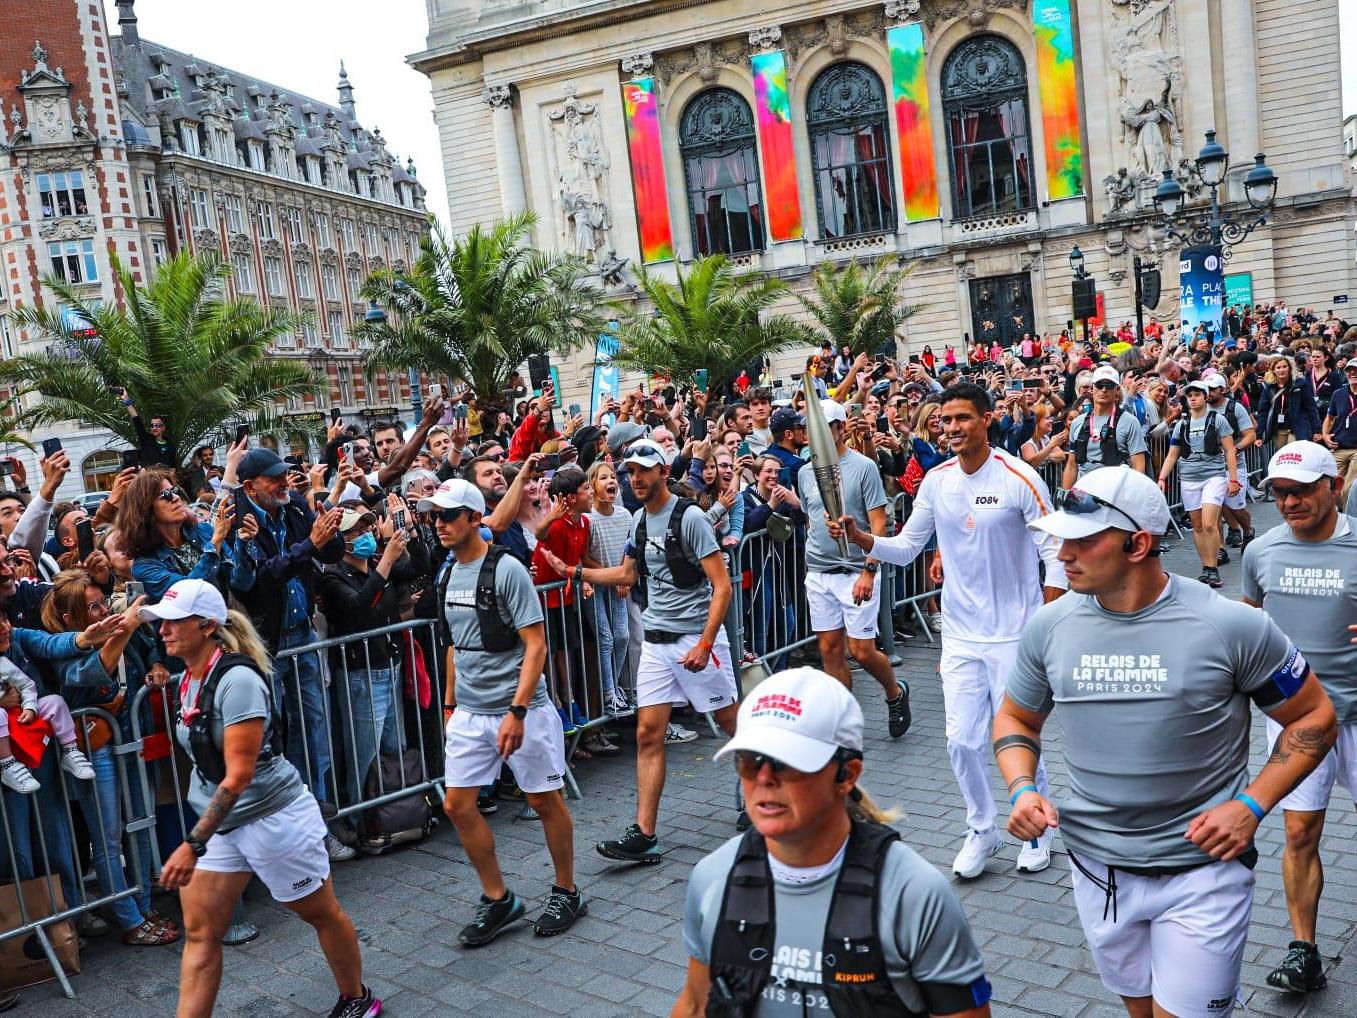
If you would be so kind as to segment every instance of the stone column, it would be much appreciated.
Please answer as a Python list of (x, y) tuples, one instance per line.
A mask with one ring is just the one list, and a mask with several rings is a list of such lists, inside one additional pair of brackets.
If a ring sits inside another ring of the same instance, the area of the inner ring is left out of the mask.
[(507, 217), (525, 211), (527, 207), (522, 161), (517, 138), (513, 106), (513, 88), (508, 84), (488, 85), (482, 92), (482, 98), (491, 107), (495, 151), (503, 214)]
[(1221, 51), (1224, 55), (1224, 106), (1226, 117), (1226, 133), (1225, 144), (1231, 155), (1232, 178), (1246, 174), (1260, 145), (1257, 59), (1239, 59), (1240, 54), (1251, 54), (1254, 49), (1254, 21), (1252, 0), (1221, 0)]

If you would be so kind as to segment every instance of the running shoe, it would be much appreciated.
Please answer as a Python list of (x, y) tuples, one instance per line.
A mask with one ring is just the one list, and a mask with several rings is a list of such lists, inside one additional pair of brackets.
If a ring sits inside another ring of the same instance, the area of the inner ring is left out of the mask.
[(587, 914), (588, 906), (579, 890), (570, 891), (559, 886), (553, 885), (542, 914), (533, 922), (534, 932), (539, 936), (554, 936), (565, 932), (571, 928), (577, 920)]
[(934, 613), (927, 613), (928, 625), (930, 630), (935, 633), (942, 633), (942, 616), (940, 612)]
[(695, 741), (698, 737), (697, 732), (672, 722), (667, 725), (665, 736), (665, 745), (680, 744)]
[(95, 776), (94, 770), (85, 755), (75, 745), (62, 750), (60, 766), (74, 777), (81, 780), (93, 780)]
[(1223, 547), (1219, 549), (1217, 560), (1217, 566), (1228, 564), (1230, 560), (1230, 557), (1226, 549)]
[(1323, 962), (1315, 944), (1298, 940), (1290, 941), (1288, 950), (1281, 964), (1266, 976), (1268, 986), (1287, 991), (1304, 993), (1323, 989), (1327, 986), (1327, 978), (1323, 971)]
[(970, 830), (965, 843), (954, 860), (953, 871), (960, 879), (972, 879), (979, 876), (984, 870), (986, 861), (1002, 849), (1004, 842), (997, 830), (991, 828), (988, 832), (982, 833)]
[(1036, 840), (1035, 845), (1030, 841), (1024, 841), (1020, 850), (1016, 865), (1016, 870), (1021, 873), (1035, 873), (1047, 869), (1050, 864), (1050, 847), (1051, 833), (1049, 829), (1046, 834)]
[(566, 709), (558, 707), (557, 711), (563, 727), (563, 734), (567, 736), (575, 734), (577, 728)]
[(644, 834), (637, 824), (631, 824), (620, 839), (596, 843), (596, 849), (600, 855), (613, 860), (651, 865), (661, 862), (663, 858), (658, 846), (657, 836)]
[(1203, 567), (1202, 571), (1197, 578), (1199, 582), (1210, 585), (1212, 569), (1211, 567)]
[(577, 703), (572, 702), (569, 709), (571, 720), (575, 729), (582, 729), (587, 727), (589, 723), (589, 719)]
[(349, 861), (357, 857), (358, 853), (356, 849), (346, 845), (331, 833), (326, 833), (324, 840), (325, 847), (330, 861), (335, 862)]
[(625, 692), (619, 687), (610, 692), (606, 705), (606, 713), (613, 718), (625, 717), (634, 714), (634, 709), (630, 703)]
[(888, 729), (891, 739), (899, 739), (906, 734), (910, 726), (912, 718), (909, 697), (909, 688), (907, 683), (900, 682), (901, 691), (896, 698), (886, 700), (888, 711)]
[(338, 1002), (329, 1014), (329, 1018), (375, 1018), (383, 1012), (382, 1003), (373, 994), (370, 988), (364, 985), (362, 996), (354, 998), (346, 998), (341, 996)]
[(468, 947), (482, 946), (490, 942), (512, 923), (522, 918), (526, 910), (521, 900), (511, 891), (507, 891), (505, 897), (497, 901), (481, 896), (473, 922), (462, 929), (458, 939), (461, 944)]
[(31, 794), (39, 790), (41, 786), (26, 766), (11, 756), (0, 765), (0, 784), (20, 794)]
[(1209, 574), (1207, 581), (1212, 588), (1219, 588), (1223, 586), (1223, 582), (1218, 569), (1213, 567), (1204, 571)]
[(1255, 530), (1249, 530), (1243, 534), (1243, 535), (1240, 547), (1241, 553), (1255, 538)]
[(222, 939), (223, 946), (239, 946), (249, 943), (258, 938), (260, 932), (259, 927), (247, 920), (231, 924)]
[(481, 788), (477, 797), (476, 806), (479, 813), (486, 816), (498, 813), (499, 805), (490, 788)]

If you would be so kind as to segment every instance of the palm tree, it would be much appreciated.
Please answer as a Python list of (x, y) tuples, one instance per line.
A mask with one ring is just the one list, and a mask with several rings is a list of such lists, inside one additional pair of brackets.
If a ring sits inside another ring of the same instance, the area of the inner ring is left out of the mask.
[(368, 371), (417, 369), (468, 383), (485, 405), (498, 405), (520, 365), (530, 356), (568, 350), (594, 342), (606, 323), (600, 312), (602, 292), (588, 280), (588, 268), (578, 257), (546, 254), (526, 246), (525, 239), (537, 218), (525, 212), (485, 227), (477, 224), (464, 236), (452, 242), (437, 224), (421, 243), (421, 253), (409, 272), (382, 270), (370, 275), (361, 293), (388, 313), (385, 321), (368, 321), (354, 329), (373, 343), (365, 361)]
[(852, 354), (887, 352), (894, 356), (897, 329), (922, 306), (904, 303), (901, 292), (915, 264), (902, 268), (891, 266), (892, 256), (886, 256), (865, 268), (852, 259), (842, 266), (826, 261), (817, 266), (813, 278), (813, 296), (799, 296), (801, 304), (816, 322), (819, 341), (830, 340), (836, 353), (844, 346), (850, 347)]
[(18, 387), (21, 404), (32, 394), (42, 398), (20, 412), (15, 422), (25, 429), (77, 420), (106, 429), (134, 446), (138, 444), (135, 428), (116, 391), (124, 386), (142, 416), (161, 415), (168, 421), (181, 467), (197, 445), (224, 443), (231, 420), (251, 420), (255, 432), (270, 431), (279, 401), (321, 390), (321, 382), (305, 363), (268, 356), (271, 344), (300, 327), (299, 317), (249, 299), (228, 299), (225, 286), (232, 269), (214, 253), (197, 256), (182, 254), (158, 267), (152, 281), (141, 285), (114, 255), (113, 266), (124, 296), (123, 305), (98, 305), (59, 277), (42, 280), (56, 300), (17, 309), (10, 320), (48, 343), (43, 351), (0, 362), (0, 382)]
[(696, 259), (687, 274), (678, 267), (676, 284), (641, 269), (639, 283), (651, 309), (631, 308), (618, 329), (619, 350), (611, 360), (621, 368), (664, 375), (677, 384), (693, 385), (697, 369), (707, 369), (711, 391), (719, 391), (745, 368), (787, 348), (812, 342), (810, 329), (786, 316), (766, 313), (786, 294), (787, 286), (779, 280), (756, 273), (737, 273), (723, 254)]

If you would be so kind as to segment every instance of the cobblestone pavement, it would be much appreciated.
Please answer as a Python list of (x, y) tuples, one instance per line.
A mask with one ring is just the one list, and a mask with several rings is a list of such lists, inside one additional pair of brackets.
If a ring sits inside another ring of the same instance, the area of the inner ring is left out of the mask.
[[(568, 935), (544, 941), (521, 925), (478, 952), (458, 949), (455, 938), (478, 894), (474, 876), (446, 822), (426, 843), (385, 857), (360, 859), (335, 868), (339, 896), (361, 932), (366, 977), (395, 1016), (474, 1013), (481, 1018), (567, 1014), (580, 1018), (667, 1014), (685, 977), (680, 915), (691, 865), (733, 833), (734, 778), (710, 759), (718, 744), (701, 725), (704, 738), (672, 750), (659, 832), (669, 852), (663, 865), (651, 868), (612, 867), (591, 846), (631, 821), (635, 776), (629, 757), (585, 763), (577, 769), (585, 800), (574, 803), (580, 884), (589, 900), (589, 914)], [(1050, 870), (1027, 878), (1013, 872), (1016, 845), (992, 859), (983, 877), (958, 887), (994, 983), (994, 1015), (1124, 1016), (1120, 1002), (1101, 986), (1086, 950), (1069, 889), (1067, 856), (1058, 847)], [(1282, 843), (1281, 816), (1270, 816), (1262, 829), (1255, 906), (1243, 972), (1248, 1013), (1281, 1016), (1357, 1015), (1357, 858), (1352, 800), (1340, 794), (1326, 830), (1323, 852), (1327, 880), (1319, 925), (1320, 945), (1331, 973), (1331, 988), (1308, 1001), (1275, 993), (1263, 981), (1290, 939), (1278, 858)], [(886, 739), (883, 701), (869, 678), (858, 682), (868, 721), (866, 784), (880, 803), (904, 807), (903, 837), (945, 873), (964, 835), (964, 811), (946, 755), (936, 647), (919, 638), (905, 645), (902, 674), (911, 681), (915, 724), (900, 744)], [(272, 903), (256, 881), (247, 895), (247, 908), (263, 935), (247, 947), (228, 949), (218, 1014), (260, 1017), (326, 1013), (336, 997), (328, 970), (309, 928)], [(24, 991), (23, 1015), (173, 1015), (177, 982), (178, 949), (131, 949), (109, 938), (89, 944), (73, 1002), (63, 999), (54, 983)], [(518, 821), (507, 806), (491, 819), (501, 860), (512, 887), (539, 909), (551, 882), (551, 868), (538, 823)], [(1060, 736), (1055, 725), (1046, 740), (1047, 759), (1057, 799), (1066, 791)], [(1199, 572), (1188, 541), (1174, 543), (1168, 567), (1190, 577)], [(1228, 596), (1239, 596), (1237, 559), (1223, 569)], [(1262, 724), (1254, 725), (1254, 768), (1264, 760)], [(1278, 522), (1270, 503), (1257, 512), (1259, 531)], [(996, 773), (995, 795), (1004, 798)]]

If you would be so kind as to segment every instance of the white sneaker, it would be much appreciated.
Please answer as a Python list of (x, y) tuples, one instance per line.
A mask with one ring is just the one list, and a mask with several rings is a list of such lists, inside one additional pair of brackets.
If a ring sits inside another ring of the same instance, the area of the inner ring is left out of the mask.
[(929, 629), (935, 633), (942, 633), (942, 617), (940, 612), (928, 613), (928, 621)]
[(1037, 873), (1049, 867), (1050, 863), (1050, 849), (1051, 831), (1049, 830), (1034, 843), (1029, 841), (1023, 841), (1017, 860), (1016, 871), (1023, 873)]
[(27, 767), (16, 759), (10, 758), (0, 769), (0, 784), (22, 794), (31, 794), (40, 789), (41, 785), (33, 776)]
[(77, 748), (63, 749), (60, 766), (74, 777), (81, 780), (93, 780), (96, 774), (85, 755)]
[(670, 722), (667, 727), (665, 735), (665, 744), (679, 744), (694, 741), (698, 738), (697, 733), (678, 724)]
[(358, 854), (357, 850), (346, 845), (331, 833), (327, 833), (324, 839), (325, 845), (329, 859), (334, 862), (353, 860)]
[(610, 693), (606, 706), (606, 713), (613, 718), (630, 716), (635, 712), (629, 701), (627, 695), (621, 688), (617, 687)]
[(1002, 849), (1004, 841), (996, 829), (992, 829), (985, 833), (980, 833), (973, 830), (969, 831), (966, 842), (954, 860), (953, 869), (955, 875), (963, 879), (972, 879), (978, 877), (984, 870), (986, 861)]

